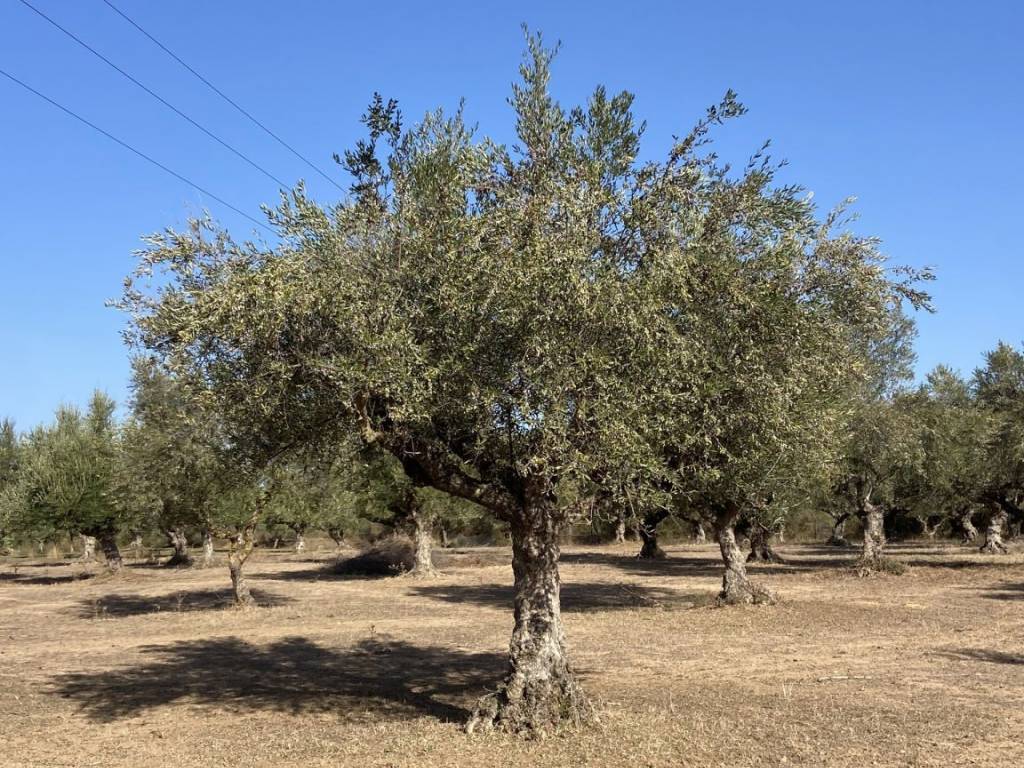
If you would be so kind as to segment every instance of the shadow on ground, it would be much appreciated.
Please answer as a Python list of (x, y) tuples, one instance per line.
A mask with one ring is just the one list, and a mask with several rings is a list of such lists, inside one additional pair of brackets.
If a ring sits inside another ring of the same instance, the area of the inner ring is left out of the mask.
[[(563, 612), (579, 612), (602, 611), (642, 608), (687, 608), (710, 603), (714, 596), (710, 594), (686, 594), (672, 589), (637, 585), (596, 582), (561, 584), (561, 608)], [(512, 606), (514, 594), (512, 586), (490, 584), (468, 585), (438, 584), (420, 584), (410, 587), (411, 594), (452, 603), (468, 603), (505, 610)]]
[(1012, 653), (987, 649), (968, 649), (964, 648), (946, 651), (938, 654), (947, 658), (965, 661), (977, 661), (991, 663), (1014, 665), (1024, 665), (1024, 654)]
[(20, 585), (44, 585), (44, 586), (69, 583), (93, 578), (96, 574), (93, 573), (83, 572), (54, 576), (31, 576), (13, 572), (0, 573), (0, 583)]
[[(81, 600), (71, 611), (80, 618), (128, 617), (165, 612), (188, 612), (223, 609), (234, 605), (232, 589), (204, 589), (180, 591), (163, 595), (111, 594), (89, 600)], [(261, 590), (252, 590), (252, 594), (259, 607), (271, 607), (292, 603), (292, 599)]]
[(89, 719), (107, 722), (132, 716), (180, 701), (234, 711), (265, 710), (292, 713), (334, 713), (347, 720), (374, 722), (383, 717), (406, 718), (422, 714), (444, 721), (466, 720), (473, 698), (498, 681), (507, 662), (503, 654), (467, 653), (452, 649), (419, 646), (379, 636), (342, 651), (329, 650), (301, 637), (287, 638), (267, 646), (255, 646), (236, 638), (214, 639), (142, 648), (147, 660), (139, 665), (109, 670), (69, 673), (53, 679), (52, 692), (75, 702)]

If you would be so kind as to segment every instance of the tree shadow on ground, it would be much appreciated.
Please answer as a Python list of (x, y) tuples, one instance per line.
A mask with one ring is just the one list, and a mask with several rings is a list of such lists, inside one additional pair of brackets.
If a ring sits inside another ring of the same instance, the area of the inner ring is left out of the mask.
[[(595, 582), (591, 583), (570, 583), (561, 585), (561, 607), (564, 612), (585, 612), (608, 611), (643, 608), (685, 608), (709, 604), (714, 598), (709, 594), (687, 594), (671, 589), (638, 585)], [(490, 584), (468, 585), (438, 584), (419, 584), (409, 589), (415, 595), (452, 603), (470, 603), (493, 608), (506, 609), (513, 604), (514, 595), (513, 586)]]
[(1024, 665), (1024, 654), (1012, 653), (987, 649), (971, 649), (965, 648), (950, 650), (936, 654), (952, 659), (964, 661), (975, 661), (1013, 665)]
[(0, 582), (19, 585), (42, 585), (47, 586), (51, 585), (64, 584), (93, 578), (96, 574), (83, 572), (56, 576), (32, 576), (24, 575), (14, 572), (0, 573)]
[(1016, 582), (1014, 583), (1003, 583), (994, 588), (989, 589), (984, 592), (983, 596), (989, 599), (1008, 601), (1013, 601), (1024, 600), (1024, 582)]
[[(101, 618), (114, 617), (118, 618), (168, 612), (179, 613), (224, 609), (234, 605), (233, 591), (229, 588), (180, 591), (162, 595), (112, 594), (93, 599), (80, 601), (71, 611), (79, 618)], [(292, 599), (261, 590), (252, 590), (252, 594), (259, 607), (273, 607), (291, 603)]]
[[(671, 554), (662, 559), (642, 559), (632, 555), (620, 555), (602, 552), (574, 552), (562, 555), (561, 562), (567, 565), (598, 565), (610, 567), (632, 574), (648, 576), (699, 577), (721, 577), (725, 568), (720, 557), (678, 557)], [(803, 558), (790, 556), (785, 563), (773, 564), (747, 563), (752, 574), (763, 575), (777, 575), (807, 571), (843, 568), (849, 567), (856, 558), (852, 555), (842, 556)], [(788, 553), (780, 553), (784, 558)]]
[(77, 703), (87, 718), (108, 723), (181, 701), (235, 711), (264, 710), (292, 713), (334, 713), (347, 720), (375, 722), (383, 717), (406, 718), (420, 714), (446, 721), (466, 720), (473, 698), (499, 679), (507, 662), (503, 654), (467, 653), (447, 648), (418, 646), (381, 636), (341, 651), (324, 648), (302, 637), (291, 637), (266, 646), (253, 645), (236, 638), (221, 638), (142, 648), (148, 660), (135, 666), (64, 674), (54, 678), (52, 692)]

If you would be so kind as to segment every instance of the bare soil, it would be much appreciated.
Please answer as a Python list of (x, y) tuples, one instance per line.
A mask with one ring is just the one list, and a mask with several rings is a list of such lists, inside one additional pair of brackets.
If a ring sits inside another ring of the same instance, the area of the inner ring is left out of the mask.
[(134, 562), (116, 579), (74, 563), (7, 558), (0, 563), (0, 766), (62, 766), (487, 766), (1024, 766), (1021, 714), (1024, 706), (1024, 553), (987, 557), (951, 544), (894, 546), (891, 552), (912, 566), (906, 575), (857, 578), (850, 569), (855, 552), (815, 546), (780, 546), (786, 565), (752, 565), (753, 574), (783, 600), (773, 607), (713, 607), (722, 571), (715, 546), (668, 547), (669, 560), (637, 560), (633, 543), (601, 547), (567, 547), (563, 559), (563, 607), (574, 663), (600, 708), (600, 722), (590, 728), (529, 740), (499, 735), (467, 736), (460, 728), (475, 700), (501, 680), (512, 619), (509, 553), (501, 549), (438, 550), (439, 579), (341, 577), (330, 573), (330, 557), (259, 552), (248, 568), (260, 608), (246, 612), (231, 609), (227, 568), (174, 570)]

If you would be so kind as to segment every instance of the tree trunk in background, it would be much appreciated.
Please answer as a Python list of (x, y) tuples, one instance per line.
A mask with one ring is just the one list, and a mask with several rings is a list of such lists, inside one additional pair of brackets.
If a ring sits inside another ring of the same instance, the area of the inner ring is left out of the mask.
[(1003, 531), (1008, 516), (1006, 511), (1001, 505), (993, 504), (991, 510), (985, 532), (985, 541), (979, 551), (986, 554), (1005, 554), (1007, 549), (1003, 541)]
[(141, 559), (141, 554), (143, 547), (143, 537), (141, 533), (135, 532), (129, 545), (136, 560)]
[(825, 544), (840, 547), (851, 547), (852, 545), (845, 535), (845, 527), (850, 514), (843, 514), (833, 518), (833, 523), (830, 537)]
[(638, 530), (642, 543), (641, 549), (638, 557), (642, 559), (663, 559), (667, 557), (666, 553), (659, 547), (658, 540), (657, 527), (669, 514), (663, 510), (655, 510), (647, 513), (639, 523)]
[(774, 550), (771, 545), (771, 532), (763, 525), (755, 521), (751, 523), (750, 538), (751, 550), (747, 558), (748, 562), (781, 563), (785, 561)]
[(228, 562), (234, 595), (235, 606), (244, 609), (255, 607), (255, 601), (250, 592), (244, 573), (244, 565), (251, 554), (255, 544), (255, 530), (258, 517), (258, 512), (241, 530), (229, 538)]
[(615, 531), (615, 543), (626, 543), (626, 519), (625, 512), (620, 509), (616, 518)]
[(213, 533), (209, 529), (205, 529), (203, 533), (203, 555), (201, 563), (201, 567), (205, 568), (212, 567), (215, 554)]
[(719, 512), (715, 519), (715, 535), (719, 545), (725, 568), (722, 585), (718, 598), (720, 605), (774, 603), (775, 597), (769, 590), (750, 581), (746, 571), (744, 557), (735, 537), (735, 525), (739, 517), (738, 509)]
[(306, 550), (305, 531), (305, 526), (294, 528), (296, 536), (294, 547), (294, 552), (297, 554), (301, 554)]
[(331, 527), (327, 529), (327, 533), (334, 543), (337, 549), (341, 549), (345, 545), (344, 532), (341, 528), (335, 527)]
[(704, 527), (702, 521), (698, 520), (692, 522), (694, 529), (694, 539), (696, 543), (703, 544), (707, 542), (706, 532)]
[(970, 507), (966, 507), (958, 511), (956, 520), (961, 532), (961, 542), (964, 544), (970, 544), (976, 541), (978, 535), (978, 531), (973, 522), (974, 509)]
[(166, 566), (171, 567), (188, 567), (193, 564), (193, 560), (189, 551), (188, 539), (184, 531), (179, 528), (167, 529), (166, 534), (170, 543), (174, 550), (171, 558), (167, 561)]
[(444, 548), (448, 548), (450, 544), (448, 533), (446, 527), (442, 524), (439, 528), (439, 533), (441, 545)]
[(434, 566), (432, 556), (432, 537), (433, 519), (431, 515), (423, 510), (418, 500), (413, 499), (409, 512), (412, 528), (414, 547), (414, 565), (409, 574), (414, 577), (423, 578), (436, 576), (437, 572)]
[(560, 582), (558, 568), (561, 516), (548, 499), (529, 493), (524, 508), (515, 511), (511, 523), (514, 581), (514, 626), (510, 647), (509, 671), (500, 689), (482, 700), (467, 725), (467, 731), (498, 729), (513, 732), (539, 732), (565, 723), (578, 724), (590, 718), (593, 710), (570, 665), (560, 613)]
[(95, 537), (90, 535), (81, 534), (81, 538), (83, 547), (83, 551), (80, 559), (85, 562), (93, 562), (95, 559), (95, 553), (97, 541)]
[(863, 547), (860, 562), (861, 569), (876, 570), (883, 564), (885, 540), (883, 510), (881, 506), (876, 505), (865, 499), (862, 503), (862, 511), (861, 515), (864, 529)]
[(98, 540), (106, 559), (106, 566), (109, 571), (115, 573), (119, 572), (123, 566), (123, 562), (121, 554), (117, 544), (115, 531), (103, 531), (98, 535)]

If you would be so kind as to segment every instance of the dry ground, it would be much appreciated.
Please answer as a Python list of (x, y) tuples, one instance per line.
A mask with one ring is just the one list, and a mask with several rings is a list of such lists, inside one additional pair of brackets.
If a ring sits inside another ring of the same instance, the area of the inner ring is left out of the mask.
[(564, 611), (573, 657), (588, 689), (601, 703), (601, 722), (583, 731), (529, 741), (500, 736), (465, 736), (459, 727), (473, 701), (501, 678), (511, 623), (508, 552), (498, 549), (461, 550), (443, 555), (443, 576), (435, 580), (337, 578), (321, 572), (326, 556), (304, 558), (262, 551), (249, 566), (261, 609), (246, 613), (225, 608), (227, 569), (174, 571), (138, 564), (119, 579), (83, 578), (81, 566), (8, 559), (0, 567), (0, 765), (5, 766), (438, 766), (884, 766), (1024, 766), (1020, 721), (1024, 706), (1024, 554), (988, 558), (952, 545), (894, 547), (913, 567), (905, 576), (855, 579), (846, 568), (851, 555), (822, 547), (782, 546), (790, 564), (752, 569), (784, 598), (775, 608), (714, 608), (708, 604), (720, 581), (717, 550), (710, 546), (669, 548), (670, 560), (650, 564), (634, 559), (630, 547), (568, 547), (564, 557)]

